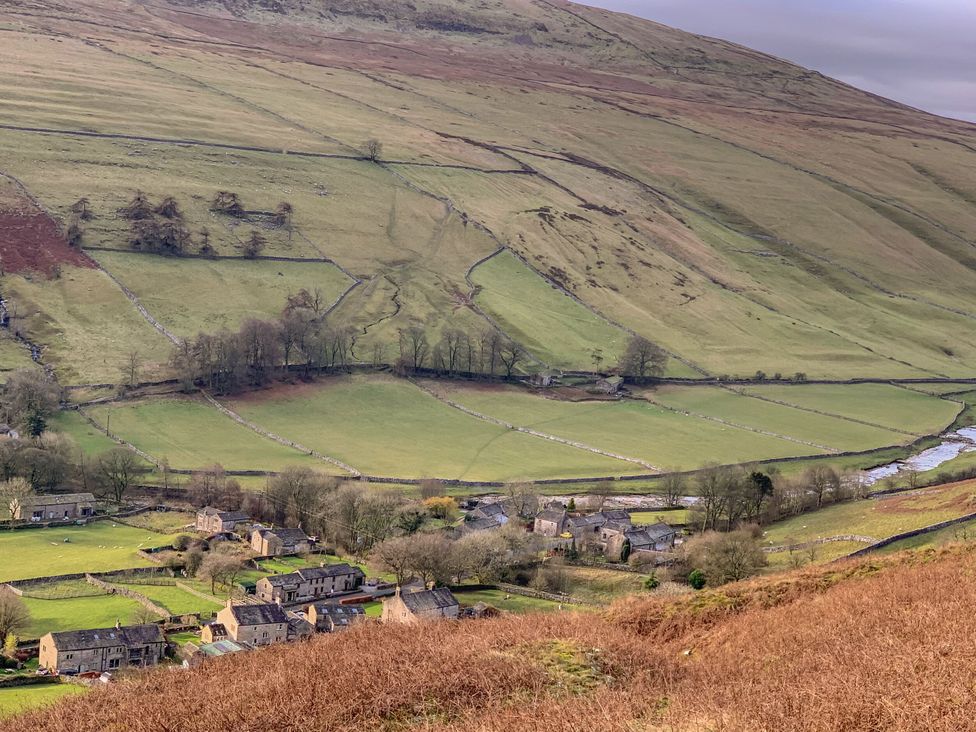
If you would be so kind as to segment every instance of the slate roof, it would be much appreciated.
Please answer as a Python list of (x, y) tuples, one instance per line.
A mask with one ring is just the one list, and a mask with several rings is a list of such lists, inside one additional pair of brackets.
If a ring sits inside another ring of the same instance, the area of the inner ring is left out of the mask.
[(539, 520), (553, 522), (559, 524), (566, 518), (566, 510), (547, 509), (540, 512), (536, 517)]
[(631, 518), (628, 511), (617, 509), (612, 510), (607, 510), (594, 515), (601, 515), (608, 521), (612, 521), (625, 522), (629, 524), (631, 523)]
[(227, 632), (225, 626), (221, 623), (213, 622), (207, 625), (210, 629), (212, 636), (222, 635), (226, 636)]
[(241, 511), (224, 511), (211, 507), (206, 507), (198, 512), (208, 516), (217, 516), (223, 521), (246, 521), (250, 519), (249, 515)]
[(257, 605), (235, 605), (230, 608), (234, 617), (240, 625), (287, 624), (288, 617), (285, 611), (277, 604), (270, 603)]
[(92, 493), (73, 493), (71, 494), (58, 494), (36, 495), (25, 498), (20, 501), (21, 506), (52, 505), (62, 505), (71, 503), (88, 502), (94, 502), (95, 499)]
[(676, 531), (671, 527), (663, 523), (659, 523), (652, 525), (638, 528), (625, 532), (625, 536), (630, 541), (632, 549), (639, 546), (651, 546), (666, 540), (670, 537), (675, 535)]
[(592, 515), (572, 517), (568, 519), (570, 525), (577, 528), (581, 528), (597, 526), (602, 526), (606, 521), (604, 517), (600, 514), (592, 514)]
[(401, 599), (409, 610), (414, 613), (422, 613), (439, 610), (460, 605), (449, 588), (437, 588), (435, 589), (401, 594)]
[(332, 625), (338, 627), (344, 627), (354, 622), (365, 618), (365, 609), (360, 606), (329, 605), (324, 603), (318, 603), (314, 605), (317, 621), (327, 618), (331, 621)]
[(131, 647), (137, 647), (155, 643), (165, 643), (165, 638), (161, 626), (154, 624), (141, 625), (61, 632), (51, 632), (53, 643), (58, 651), (73, 651), (120, 646)]
[(351, 574), (355, 576), (366, 576), (358, 567), (353, 567), (345, 563), (339, 563), (325, 566), (301, 569), (287, 574), (272, 575), (265, 578), (272, 586), (283, 586), (319, 578), (341, 576)]
[(464, 522), (460, 527), (460, 533), (465, 534), (480, 531), (497, 529), (501, 526), (495, 518), (489, 517), (484, 517)]
[(272, 535), (276, 537), (286, 546), (308, 541), (308, 537), (302, 529), (298, 528), (282, 528), (278, 529), (266, 529), (262, 530), (262, 536), (268, 535)]
[(479, 505), (472, 513), (485, 517), (508, 516), (508, 512), (505, 506), (500, 502), (496, 502), (494, 503), (484, 503)]

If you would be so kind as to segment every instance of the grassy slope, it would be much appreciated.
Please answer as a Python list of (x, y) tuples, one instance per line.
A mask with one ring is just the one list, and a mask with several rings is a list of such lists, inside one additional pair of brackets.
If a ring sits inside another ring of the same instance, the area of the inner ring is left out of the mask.
[[(909, 442), (912, 438), (902, 433), (799, 410), (790, 407), (755, 399), (717, 387), (702, 388), (662, 387), (649, 393), (650, 398), (667, 406), (723, 419), (733, 423), (809, 441), (839, 450), (859, 451)], [(920, 431), (927, 431), (947, 415), (946, 403), (933, 398), (925, 402), (909, 397), (905, 399), (904, 421), (898, 427), (903, 431), (915, 426)], [(847, 387), (845, 393), (857, 400), (860, 387)], [(899, 396), (896, 392), (888, 398), (889, 407), (894, 409), (893, 398)], [(796, 393), (804, 393), (799, 386)]]
[(84, 692), (84, 688), (80, 686), (71, 684), (44, 684), (0, 689), (0, 719), (11, 716), (29, 710), (43, 708), (66, 696), (78, 695)]
[(952, 421), (959, 410), (959, 404), (946, 400), (937, 400), (922, 394), (894, 386), (881, 384), (862, 384), (855, 387), (843, 385), (767, 386), (746, 388), (745, 392), (824, 412), (858, 419), (886, 427), (922, 434), (938, 432)]
[(924, 489), (914, 493), (900, 494), (884, 498), (842, 503), (769, 525), (764, 532), (764, 541), (772, 546), (792, 542), (797, 543), (823, 537), (853, 534), (879, 539), (967, 514), (975, 510), (976, 481), (965, 481), (961, 483)]
[(504, 480), (537, 477), (564, 477), (583, 474), (600, 475), (640, 472), (639, 466), (518, 433), (475, 418), (444, 405), (411, 384), (394, 379), (353, 377), (332, 380), (322, 386), (278, 390), (274, 395), (261, 394), (228, 402), (241, 415), (265, 428), (337, 458), (373, 475), (430, 476), (476, 480)]
[[(164, 545), (173, 541), (173, 536), (163, 535), (106, 521), (99, 521), (83, 527), (75, 526), (3, 532), (0, 536), (0, 582), (19, 579), (89, 571), (106, 571), (131, 567), (150, 566), (150, 563), (138, 557), (136, 552), (139, 548)], [(65, 544), (64, 538), (71, 540)]]
[(110, 430), (158, 459), (167, 458), (172, 467), (193, 469), (218, 463), (227, 469), (246, 470), (278, 470), (289, 465), (304, 465), (326, 472), (331, 466), (264, 437), (236, 423), (205, 402), (188, 399), (170, 398), (95, 407), (88, 411), (101, 425), (110, 420)]
[(286, 303), (287, 296), (304, 288), (311, 292), (320, 289), (327, 307), (353, 282), (332, 264), (241, 260), (189, 260), (98, 251), (95, 256), (99, 263), (123, 282), (161, 323), (182, 337), (223, 329), (236, 330), (249, 317), (272, 318), (280, 314)]
[(142, 318), (113, 282), (104, 274), (96, 270), (64, 266), (62, 276), (56, 280), (30, 279), (15, 275), (5, 275), (0, 283), (6, 296), (12, 299), (26, 320), (28, 331), (47, 347), (45, 355), (54, 365), (59, 378), (65, 383), (116, 383), (120, 381), (123, 364), (131, 351), (139, 353), (146, 372), (152, 376), (167, 375), (166, 362), (173, 345)]
[(102, 432), (96, 429), (89, 423), (76, 411), (67, 410), (56, 413), (48, 422), (49, 429), (68, 435), (81, 451), (89, 455), (97, 454), (117, 446), (117, 444)]
[(50, 600), (25, 597), (24, 602), (30, 614), (31, 623), (28, 630), (24, 633), (24, 637), (37, 638), (49, 632), (113, 627), (118, 620), (125, 624), (131, 622), (135, 613), (142, 607), (137, 601), (118, 595), (108, 595)]
[(209, 601), (185, 591), (174, 585), (134, 584), (126, 584), (125, 587), (140, 593), (169, 610), (172, 615), (178, 615), (201, 612), (213, 612), (220, 609), (222, 603), (217, 600)]
[(572, 403), (539, 397), (517, 388), (495, 388), (469, 389), (434, 384), (457, 402), (500, 419), (626, 455), (644, 459), (661, 468), (693, 469), (710, 460), (725, 463), (743, 462), (776, 457), (823, 454), (823, 450), (754, 432), (675, 413), (650, 404), (632, 401)]

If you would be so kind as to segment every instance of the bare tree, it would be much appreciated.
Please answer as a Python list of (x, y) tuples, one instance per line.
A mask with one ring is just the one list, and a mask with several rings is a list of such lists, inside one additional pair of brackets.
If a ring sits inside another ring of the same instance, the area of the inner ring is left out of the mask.
[(199, 253), (208, 256), (214, 253), (214, 250), (210, 243), (210, 237), (211, 233), (208, 227), (201, 227), (198, 234), (200, 242)]
[(499, 356), (505, 369), (505, 374), (507, 379), (511, 379), (516, 368), (526, 358), (526, 353), (523, 347), (515, 341), (509, 340), (504, 343), (500, 351)]
[(123, 217), (131, 221), (146, 220), (152, 218), (153, 208), (145, 194), (141, 191), (136, 191), (130, 202), (121, 208), (119, 212)]
[(131, 486), (136, 476), (141, 470), (140, 460), (137, 455), (130, 450), (123, 447), (115, 447), (100, 454), (97, 460), (97, 470), (107, 492), (115, 502), (120, 503)]
[(127, 354), (122, 371), (123, 378), (125, 379), (125, 387), (133, 388), (138, 384), (142, 365), (142, 360), (138, 351), (132, 351)]
[(667, 361), (667, 354), (659, 346), (640, 336), (634, 335), (629, 342), (628, 346), (619, 363), (620, 370), (624, 375), (641, 381), (650, 376), (658, 376), (663, 374)]
[(373, 162), (378, 162), (381, 158), (383, 146), (379, 140), (373, 138), (364, 142), (362, 148), (364, 154), (367, 159)]
[(404, 366), (412, 371), (423, 368), (429, 354), (429, 344), (424, 326), (418, 322), (399, 330), (400, 359)]
[(506, 484), (503, 489), (507, 500), (518, 516), (522, 518), (529, 518), (535, 515), (538, 510), (539, 502), (539, 497), (532, 489), (530, 484), (517, 482)]
[(152, 210), (155, 214), (167, 219), (182, 220), (183, 215), (175, 198), (171, 196), (167, 196)]
[(43, 372), (35, 369), (23, 369), (12, 372), (4, 386), (0, 403), (5, 421), (15, 425), (34, 437), (39, 436), (46, 428), (46, 421), (59, 406), (61, 393), (58, 385)]
[(210, 582), (211, 594), (216, 594), (216, 584), (221, 584), (228, 588), (228, 595), (233, 593), (233, 584), (244, 570), (244, 564), (241, 558), (232, 554), (211, 552), (205, 556), (197, 571), (197, 576), (203, 580)]
[(155, 623), (161, 619), (160, 615), (155, 611), (143, 605), (138, 605), (134, 610), (130, 619), (132, 623), (139, 625)]
[(678, 472), (674, 469), (669, 469), (661, 480), (661, 488), (663, 492), (667, 507), (677, 507), (680, 503), (680, 499), (687, 494), (688, 487), (686, 477)]
[(267, 243), (266, 239), (261, 233), (256, 230), (251, 230), (250, 235), (243, 245), (243, 251), (246, 258), (255, 258), (260, 255)]
[(5, 642), (9, 637), (27, 629), (30, 624), (30, 615), (27, 606), (21, 598), (5, 585), (0, 585), (0, 641)]
[(34, 489), (31, 483), (24, 478), (19, 476), (0, 483), (0, 497), (6, 504), (12, 519), (16, 514), (24, 501), (34, 495)]
[(287, 202), (280, 202), (276, 209), (274, 216), (274, 224), (287, 230), (288, 234), (288, 240), (291, 241), (293, 232), (293, 207), (291, 203)]
[(81, 197), (76, 202), (71, 205), (70, 210), (80, 221), (89, 221), (94, 217), (90, 207), (90, 200), (86, 197)]

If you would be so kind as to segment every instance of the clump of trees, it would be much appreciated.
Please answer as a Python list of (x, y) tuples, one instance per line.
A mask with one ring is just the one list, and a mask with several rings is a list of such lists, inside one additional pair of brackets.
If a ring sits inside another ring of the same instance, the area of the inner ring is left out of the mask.
[(393, 366), (398, 373), (414, 373), (421, 370), (430, 369), (445, 375), (476, 374), (491, 376), (501, 375), (509, 379), (513, 378), (519, 368), (528, 358), (528, 354), (520, 344), (507, 338), (496, 329), (489, 327), (481, 331), (473, 332), (455, 327), (445, 329), (437, 341), (431, 341), (427, 324), (415, 321), (400, 329), (398, 335), (399, 358)]
[(130, 229), (129, 244), (134, 248), (167, 255), (181, 255), (191, 242), (191, 235), (183, 220), (183, 214), (175, 198), (168, 196), (155, 206), (151, 203), (144, 193), (138, 191), (130, 202), (120, 209), (120, 214), (130, 221)]
[(32, 437), (38, 437), (45, 431), (48, 418), (59, 408), (61, 394), (60, 388), (45, 372), (34, 369), (21, 369), (12, 373), (0, 393), (0, 411), (4, 421)]
[(238, 193), (227, 191), (219, 191), (215, 196), (211, 203), (210, 208), (212, 212), (236, 218), (244, 218), (246, 212)]
[(362, 146), (362, 150), (365, 157), (370, 161), (377, 162), (381, 159), (383, 147), (382, 142), (374, 138), (364, 142)]
[(704, 584), (715, 586), (748, 578), (758, 573), (767, 563), (766, 556), (759, 545), (759, 531), (757, 526), (747, 526), (731, 532), (723, 532), (708, 531), (694, 537), (687, 541), (683, 547), (678, 560), (679, 569), (683, 568), (692, 586), (699, 590)]

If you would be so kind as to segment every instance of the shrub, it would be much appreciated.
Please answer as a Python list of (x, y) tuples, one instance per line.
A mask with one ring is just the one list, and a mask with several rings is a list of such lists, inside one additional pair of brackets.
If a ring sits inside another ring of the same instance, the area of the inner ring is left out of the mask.
[(696, 590), (700, 590), (704, 588), (707, 580), (705, 575), (700, 569), (693, 569), (688, 576), (688, 582), (691, 587)]

